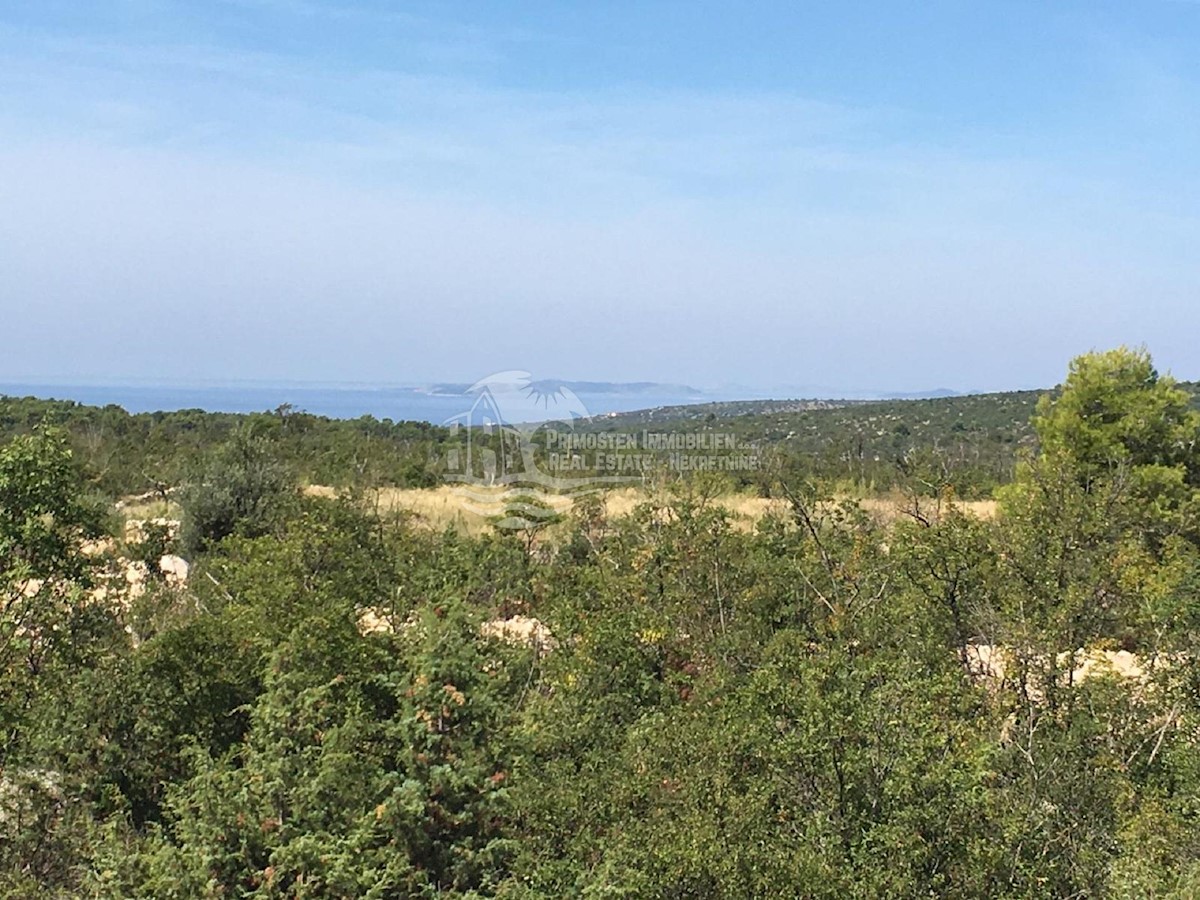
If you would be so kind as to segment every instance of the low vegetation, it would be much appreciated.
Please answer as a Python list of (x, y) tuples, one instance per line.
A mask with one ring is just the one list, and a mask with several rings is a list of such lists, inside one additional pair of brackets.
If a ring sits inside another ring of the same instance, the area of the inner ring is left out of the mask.
[[(977, 479), (944, 441), (896, 445), (897, 425), (936, 420), (938, 406), (860, 406), (794, 413), (831, 416), (833, 445), (867, 422), (897, 455), (849, 475), (799, 453), (742, 483), (702, 474), (663, 480), (652, 489), (577, 498), (536, 532), (456, 521), (437, 492), (413, 492), (437, 474), (428, 448), (451, 438), (425, 426), (328, 422), (288, 415), (126, 417), (118, 411), (7, 401), (0, 475), (0, 895), (16, 897), (421, 897), (1192, 898), (1200, 889), (1200, 539), (1200, 418), (1187, 391), (1156, 373), (1145, 352), (1119, 350), (1076, 359), (1062, 387), (1000, 424), (1009, 461)], [(114, 555), (146, 564), (165, 551), (190, 563), (128, 592), (94, 589)], [(182, 531), (161, 523), (127, 539), (111, 500), (149, 491), (144, 508), (182, 510)], [(963, 498), (985, 494), (996, 502), (968, 508)]]

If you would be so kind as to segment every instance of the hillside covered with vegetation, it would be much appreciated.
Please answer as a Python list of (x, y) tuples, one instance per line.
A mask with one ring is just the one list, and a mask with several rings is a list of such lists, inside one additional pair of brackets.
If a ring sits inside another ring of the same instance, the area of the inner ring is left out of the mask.
[[(737, 473), (728, 478), (730, 489), (769, 494), (771, 479), (818, 479), (846, 494), (866, 496), (904, 489), (916, 478), (951, 485), (960, 498), (986, 498), (1013, 479), (1019, 458), (1037, 444), (1031, 421), (1040, 392), (1028, 391), (909, 400), (851, 401), (748, 401), (659, 408), (576, 421), (575, 430), (592, 433), (686, 432), (727, 434), (754, 447), (764, 460), (763, 474)], [(447, 450), (456, 440), (447, 428), (420, 422), (394, 422), (366, 416), (351, 420), (329, 419), (289, 407), (248, 415), (191, 410), (130, 414), (116, 406), (91, 407), (66, 401), (0, 397), (0, 441), (47, 425), (64, 429), (94, 491), (109, 499), (177, 488), (203, 467), (205, 459), (237, 433), (268, 445), (271, 458), (288, 466), (304, 483), (341, 487), (429, 487), (443, 480)], [(1179, 384), (1197, 402), (1197, 384)]]
[(906, 475), (918, 470), (953, 486), (961, 496), (988, 497), (996, 487), (1011, 480), (1021, 451), (1030, 448), (1035, 438), (1030, 423), (1040, 393), (1028, 391), (927, 399), (842, 402), (824, 401), (755, 401), (660, 408), (598, 419), (587, 426), (596, 431), (621, 431), (641, 428), (661, 431), (685, 427), (734, 434), (740, 439), (769, 449), (774, 460), (793, 477), (815, 477), (835, 483), (850, 493), (873, 493), (904, 485)]
[[(1156, 373), (1146, 353), (1120, 350), (1077, 358), (1060, 390), (1036, 402), (1026, 395), (897, 402), (732, 418), (750, 439), (800, 446), (795, 463), (764, 468), (754, 486), (784, 510), (740, 528), (712, 498), (729, 484), (705, 473), (658, 482), (627, 515), (610, 515), (600, 497), (582, 498), (550, 528), (466, 534), (380, 513), (354, 482), (424, 484), (438, 475), (430, 448), (450, 439), (436, 428), (362, 420), (340, 424), (286, 411), (246, 419), (190, 413), (149, 416), (9, 399), (0, 412), (0, 895), (13, 897), (1000, 898), (1190, 898), (1200, 893), (1200, 421), (1189, 392)], [(868, 516), (845, 496), (845, 479), (872, 480), (831, 466), (862, 439), (852, 463), (890, 459), (912, 513), (890, 521)], [(959, 504), (952, 447), (1004, 445), (1011, 477), (992, 472), (997, 515), (977, 518)], [(183, 525), (120, 524), (110, 501), (146, 480), (176, 486)], [(137, 592), (112, 567), (130, 559), (146, 563)], [(300, 490), (304, 481), (347, 486), (335, 497)]]
[[(1033, 441), (1029, 422), (1038, 394), (1031, 392), (936, 399), (842, 403), (834, 401), (728, 404), (673, 407), (579, 421), (577, 431), (636, 433), (645, 430), (725, 433), (748, 442), (790, 477), (825, 479), (856, 495), (878, 493), (903, 484), (906, 466), (932, 466), (965, 497), (989, 496), (994, 487), (1011, 480), (1020, 449)], [(306, 483), (351, 487), (427, 487), (442, 480), (446, 450), (453, 438), (447, 429), (425, 423), (380, 421), (368, 416), (353, 420), (335, 420), (284, 407), (272, 412), (244, 415), (187, 410), (132, 415), (115, 406), (96, 408), (63, 401), (0, 397), (0, 440), (28, 433), (45, 424), (64, 429), (93, 489), (109, 499), (181, 486), (235, 432), (269, 445), (271, 457), (287, 465)], [(766, 491), (768, 486), (760, 476), (734, 478), (731, 487)]]
[(93, 489), (109, 498), (178, 487), (218, 448), (228, 442), (235, 433), (269, 445), (271, 458), (292, 468), (298, 476), (312, 483), (346, 486), (350, 483), (425, 486), (435, 483), (438, 475), (429, 465), (439, 442), (445, 439), (446, 431), (423, 422), (394, 422), (366, 416), (352, 420), (330, 419), (283, 406), (273, 411), (246, 415), (192, 410), (131, 414), (117, 406), (93, 407), (68, 401), (0, 396), (0, 441), (31, 432), (45, 425), (63, 430)]

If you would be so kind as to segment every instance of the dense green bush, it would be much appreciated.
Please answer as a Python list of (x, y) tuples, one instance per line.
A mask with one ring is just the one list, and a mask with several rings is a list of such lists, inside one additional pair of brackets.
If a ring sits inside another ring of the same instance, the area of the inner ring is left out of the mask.
[(244, 431), (237, 431), (226, 445), (220, 447), (184, 487), (180, 498), (183, 514), (180, 537), (182, 546), (187, 553), (194, 555), (235, 534), (252, 537), (268, 534), (279, 521), (296, 490), (294, 478), (285, 465), (273, 457), (268, 444)]

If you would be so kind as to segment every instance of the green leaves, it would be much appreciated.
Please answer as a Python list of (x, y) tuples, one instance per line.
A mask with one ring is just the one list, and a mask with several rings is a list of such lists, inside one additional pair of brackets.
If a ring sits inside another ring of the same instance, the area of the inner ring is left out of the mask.
[(1072, 361), (1068, 377), (1057, 396), (1046, 395), (1039, 403), (1033, 421), (1046, 463), (1067, 467), (1084, 489), (1092, 490), (1098, 482), (1127, 478), (1132, 493), (1152, 502), (1164, 492), (1173, 493), (1176, 504), (1182, 497), (1184, 485), (1196, 485), (1200, 470), (1200, 414), (1191, 407), (1191, 398), (1169, 377), (1159, 376), (1147, 351), (1122, 349), (1084, 355)]
[(62, 577), (79, 578), (85, 570), (85, 562), (80, 553), (81, 542), (100, 535), (101, 515), (97, 508), (84, 502), (82, 495), (82, 480), (64, 434), (53, 430), (41, 430), (35, 434), (19, 437), (0, 449), (0, 567), (11, 572), (20, 566), (25, 577), (44, 579)]
[(248, 537), (264, 536), (278, 525), (288, 502), (296, 495), (294, 478), (287, 468), (272, 456), (266, 443), (243, 430), (235, 433), (229, 442), (218, 450), (203, 468), (195, 474), (183, 493), (182, 502), (184, 514), (181, 542), (187, 553), (192, 554), (208, 549), (223, 539), (235, 534)]
[(272, 657), (265, 691), (254, 704), (246, 741), (223, 756), (196, 755), (197, 774), (173, 788), (169, 802), (172, 842), (158, 849), (153, 868), (162, 885), (175, 872), (183, 884), (204, 885), (205, 892), (238, 892), (255, 897), (426, 896), (455, 892), (461, 895), (497, 883), (507, 859), (502, 828), (508, 814), (503, 733), (514, 713), (513, 695), (519, 684), (499, 661), (486, 658), (476, 619), (453, 607), (426, 616), (397, 638), (364, 638), (312, 619), (298, 628)]

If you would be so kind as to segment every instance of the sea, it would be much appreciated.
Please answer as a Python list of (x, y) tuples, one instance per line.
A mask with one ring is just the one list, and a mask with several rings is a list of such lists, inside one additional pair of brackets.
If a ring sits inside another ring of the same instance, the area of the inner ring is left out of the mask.
[[(328, 386), (297, 384), (148, 385), (56, 384), (0, 384), (0, 395), (65, 400), (95, 406), (117, 405), (131, 413), (197, 409), (212, 412), (242, 413), (272, 411), (287, 403), (297, 410), (331, 418), (350, 419), (368, 416), (395, 421), (421, 421), (440, 424), (469, 411), (475, 397), (464, 393), (433, 392), (423, 387)], [(660, 407), (738, 399), (721, 393), (671, 391), (667, 385), (659, 391), (639, 386), (637, 390), (626, 392), (610, 388), (599, 392), (575, 391), (591, 416)]]

